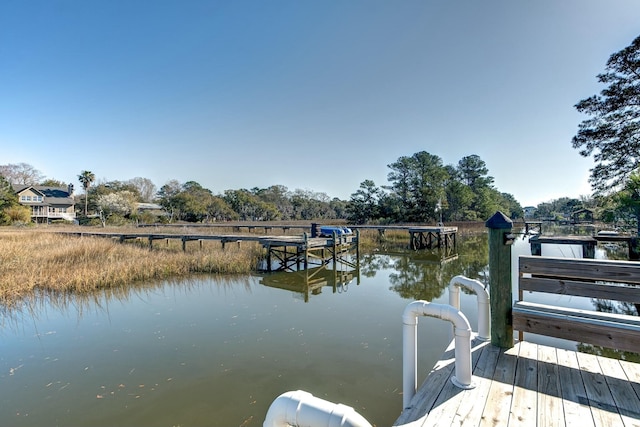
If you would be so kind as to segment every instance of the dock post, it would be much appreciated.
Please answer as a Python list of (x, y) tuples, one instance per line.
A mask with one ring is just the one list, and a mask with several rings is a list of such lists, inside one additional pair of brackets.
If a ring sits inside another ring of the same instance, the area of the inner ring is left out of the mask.
[(582, 253), (583, 253), (582, 257), (584, 258), (593, 259), (595, 258), (595, 253), (596, 243), (595, 241), (593, 242), (586, 242), (582, 244)]
[(538, 240), (539, 236), (534, 236), (529, 239), (530, 245), (531, 255), (534, 256), (541, 256), (541, 249), (542, 245)]
[(628, 252), (629, 260), (633, 261), (637, 261), (640, 260), (640, 248), (638, 245), (638, 237), (631, 237), (628, 242)]
[(491, 316), (491, 344), (503, 348), (513, 348), (513, 330), (511, 314), (512, 306), (511, 249), (514, 237), (511, 233), (513, 222), (499, 210), (485, 224), (489, 231), (489, 283)]
[(305, 231), (304, 236), (304, 241), (305, 245), (304, 250), (304, 268), (307, 269), (308, 269), (308, 262), (309, 256), (308, 254), (309, 246), (307, 233)]

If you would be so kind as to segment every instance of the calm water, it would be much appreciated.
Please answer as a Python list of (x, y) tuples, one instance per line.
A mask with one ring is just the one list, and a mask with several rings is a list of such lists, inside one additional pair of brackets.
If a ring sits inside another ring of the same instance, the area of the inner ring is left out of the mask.
[[(446, 286), (453, 275), (462, 274), (483, 280), (487, 270), (487, 244), (485, 235), (461, 240), (457, 258), (444, 263), (434, 254), (408, 252), (396, 249), (363, 256), (348, 285), (334, 281), (332, 270), (317, 273), (311, 279), (325, 278), (326, 284), (315, 290), (305, 291), (306, 274), (293, 273), (225, 279), (203, 278), (176, 283), (163, 283), (101, 293), (85, 299), (58, 297), (27, 302), (21, 311), (4, 312), (0, 332), (0, 426), (261, 426), (268, 407), (277, 396), (285, 391), (301, 389), (328, 400), (352, 406), (374, 425), (390, 426), (401, 410), (402, 395), (401, 312), (415, 298), (447, 303)], [(422, 380), (450, 340), (448, 323), (425, 317), (419, 325), (419, 366)], [(475, 297), (463, 294), (462, 308), (476, 330)], [(514, 254), (528, 252), (526, 241), (515, 244)]]

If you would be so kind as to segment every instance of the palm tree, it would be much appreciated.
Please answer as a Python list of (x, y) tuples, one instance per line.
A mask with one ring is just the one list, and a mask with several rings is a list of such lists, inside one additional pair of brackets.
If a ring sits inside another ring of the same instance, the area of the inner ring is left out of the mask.
[(85, 206), (84, 213), (87, 217), (88, 197), (88, 190), (93, 182), (95, 181), (95, 175), (91, 172), (86, 170), (82, 171), (78, 177), (79, 180), (82, 185), (85, 192)]

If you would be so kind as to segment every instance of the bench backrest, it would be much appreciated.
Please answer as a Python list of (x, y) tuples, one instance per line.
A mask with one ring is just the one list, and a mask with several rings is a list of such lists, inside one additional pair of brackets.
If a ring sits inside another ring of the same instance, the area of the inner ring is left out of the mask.
[(622, 301), (636, 304), (640, 303), (640, 286), (623, 286), (624, 284), (631, 285), (640, 285), (640, 262), (585, 259), (560, 258), (533, 256), (519, 256), (519, 300), (523, 299), (522, 291), (532, 291)]
[(512, 316), (513, 328), (519, 332), (519, 339), (523, 340), (523, 333), (532, 333), (555, 337), (620, 350), (640, 353), (640, 317), (629, 315), (578, 309), (523, 301), (523, 291), (541, 292), (629, 302), (636, 305), (640, 304), (640, 262), (556, 258), (533, 256), (521, 256), (519, 260), (519, 299), (513, 304)]

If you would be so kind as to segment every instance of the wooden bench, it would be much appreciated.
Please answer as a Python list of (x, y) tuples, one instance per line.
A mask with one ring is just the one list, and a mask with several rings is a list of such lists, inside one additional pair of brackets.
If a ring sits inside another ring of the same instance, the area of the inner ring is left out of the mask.
[(617, 314), (547, 305), (524, 301), (524, 292), (530, 291), (628, 302), (640, 306), (640, 262), (541, 257), (537, 256), (520, 256), (519, 264), (518, 300), (514, 302), (512, 311), (513, 329), (520, 331), (519, 338), (523, 340), (523, 332), (539, 334), (626, 351), (640, 353), (640, 316)]

